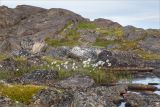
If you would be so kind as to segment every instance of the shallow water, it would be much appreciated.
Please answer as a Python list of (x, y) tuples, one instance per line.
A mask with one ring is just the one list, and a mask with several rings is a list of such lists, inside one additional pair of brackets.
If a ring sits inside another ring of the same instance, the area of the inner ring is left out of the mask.
[[(122, 80), (118, 82), (121, 83), (128, 83), (139, 84), (143, 84), (147, 85), (149, 83), (158, 83), (158, 85), (153, 85), (156, 87), (159, 89), (160, 89), (160, 78), (156, 77), (147, 77), (145, 78), (136, 78), (132, 80)], [(160, 95), (160, 91), (155, 91), (154, 93), (158, 94), (159, 95)]]
[(119, 107), (125, 107), (126, 102), (122, 102)]
[[(128, 83), (139, 84), (143, 84), (147, 85), (149, 83), (158, 83), (158, 85), (153, 85), (156, 87), (160, 89), (160, 78), (156, 77), (147, 77), (145, 78), (138, 78), (131, 80), (120, 80), (119, 83)], [(122, 102), (119, 107), (125, 107), (126, 102)], [(160, 95), (160, 91), (156, 91), (153, 93)], [(134, 93), (139, 94), (141, 93), (135, 92), (131, 92)]]

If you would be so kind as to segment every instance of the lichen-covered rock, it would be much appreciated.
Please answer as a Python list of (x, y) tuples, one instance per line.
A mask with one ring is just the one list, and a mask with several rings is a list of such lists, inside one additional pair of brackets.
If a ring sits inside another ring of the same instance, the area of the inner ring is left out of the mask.
[(47, 54), (54, 57), (67, 57), (69, 53), (70, 49), (70, 47), (64, 46), (63, 47), (53, 48), (50, 47), (47, 51), (46, 54)]
[(88, 76), (80, 75), (76, 75), (71, 77), (70, 77), (64, 80), (60, 81), (57, 83), (56, 84), (57, 87), (65, 88), (80, 89), (80, 88), (83, 89), (93, 86), (94, 82), (95, 83), (93, 79)]
[(132, 26), (128, 26), (124, 27), (125, 38), (129, 40), (136, 40), (141, 39), (147, 35), (147, 33), (144, 29), (138, 28), (136, 28)]
[(41, 70), (36, 70), (34, 71), (33, 71), (24, 75), (20, 78), (21, 83), (26, 84), (42, 84), (49, 85), (53, 85), (53, 84), (58, 77), (58, 72), (57, 71), (53, 71)]
[(112, 87), (97, 87), (86, 90), (88, 91), (82, 92), (77, 92), (74, 94), (74, 98), (73, 105), (76, 107), (117, 107), (121, 100), (122, 100), (121, 95), (121, 94), (126, 93), (126, 91), (127, 87), (125, 86), (114, 86)]
[(98, 57), (97, 56), (101, 51), (101, 49), (94, 48), (84, 47), (80, 47), (76, 46), (78, 47), (74, 47), (70, 50), (69, 57), (76, 58), (80, 60), (86, 60), (90, 58), (94, 60)]
[(128, 93), (124, 95), (124, 99), (126, 100), (126, 107), (159, 107), (160, 105), (160, 96), (155, 94), (150, 94), (144, 95), (133, 93)]
[(142, 48), (147, 51), (150, 51), (156, 53), (160, 53), (160, 44), (159, 46), (160, 42), (160, 32), (159, 35), (151, 36), (146, 36), (144, 40), (143, 41), (139, 41), (141, 42), (139, 43), (141, 48)]
[(11, 99), (0, 95), (0, 107), (27, 107), (27, 106), (23, 104), (16, 101), (11, 100)]
[(73, 95), (68, 91), (62, 90), (64, 89), (49, 88), (48, 89), (44, 89), (41, 91), (35, 96), (34, 97), (31, 104), (30, 103), (29, 107), (71, 107), (71, 104), (73, 100)]

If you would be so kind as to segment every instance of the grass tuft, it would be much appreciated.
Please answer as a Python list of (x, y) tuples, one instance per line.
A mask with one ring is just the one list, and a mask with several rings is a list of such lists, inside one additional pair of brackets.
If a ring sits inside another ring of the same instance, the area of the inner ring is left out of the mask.
[(2, 84), (1, 82), (0, 87), (0, 94), (7, 97), (11, 98), (13, 100), (18, 101), (22, 103), (29, 104), (29, 103), (33, 96), (34, 95), (39, 91), (47, 87), (42, 86), (28, 85), (14, 85)]

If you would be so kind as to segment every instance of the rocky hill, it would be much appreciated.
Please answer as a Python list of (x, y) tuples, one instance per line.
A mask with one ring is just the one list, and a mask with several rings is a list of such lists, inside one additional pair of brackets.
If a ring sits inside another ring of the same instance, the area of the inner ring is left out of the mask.
[[(21, 5), (14, 8), (9, 8), (5, 6), (0, 6), (0, 81), (0, 107), (16, 106), (43, 107), (112, 107), (118, 107), (123, 102), (125, 102), (127, 107), (159, 107), (159, 103), (156, 102), (160, 100), (159, 95), (145, 93), (150, 97), (146, 97), (142, 94), (128, 93), (133, 87), (137, 87), (141, 89), (158, 90), (156, 87), (146, 86), (132, 86), (125, 84), (116, 85), (117, 82), (122, 79), (127, 79), (141, 77), (145, 77), (149, 75), (155, 77), (160, 77), (160, 29), (147, 29), (137, 28), (133, 26), (123, 26), (116, 22), (110, 20), (99, 18), (92, 21), (68, 10), (58, 8), (46, 9), (25, 5)], [(147, 73), (138, 73), (143, 70), (148, 71), (153, 70), (153, 72)], [(133, 69), (128, 72), (116, 72), (119, 71), (124, 71), (131, 68)], [(104, 85), (105, 82), (105, 86), (101, 86), (102, 83)], [(132, 74), (136, 74), (133, 77)]]

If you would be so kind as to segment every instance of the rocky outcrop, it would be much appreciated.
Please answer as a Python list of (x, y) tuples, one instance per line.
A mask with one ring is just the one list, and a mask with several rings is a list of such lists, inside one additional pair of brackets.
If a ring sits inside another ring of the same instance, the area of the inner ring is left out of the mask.
[[(14, 9), (9, 8), (4, 6), (0, 7), (1, 18), (0, 19), (0, 37), (2, 38), (0, 42), (4, 44), (0, 45), (1, 49), (0, 47), (1, 52), (6, 51), (9, 51), (17, 49), (26, 49), (31, 50), (35, 42), (39, 42), (44, 41), (46, 37), (55, 38), (58, 33), (59, 32), (65, 28), (69, 22), (75, 23), (74, 24), (75, 27), (80, 21), (86, 20), (79, 15), (67, 10), (61, 9), (48, 9), (50, 10), (40, 8), (38, 7), (23, 5), (22, 6), (18, 6)], [(14, 44), (10, 41), (16, 41)], [(10, 48), (8, 50), (4, 47)], [(10, 46), (8, 45), (6, 44), (10, 44)], [(16, 38), (15, 40), (13, 39)], [(6, 41), (8, 42), (3, 42)], [(14, 45), (14, 49), (13, 47)]]
[(117, 51), (111, 52), (112, 51), (103, 50), (102, 52), (98, 54), (98, 59), (96, 60), (105, 62), (104, 66), (107, 67), (108, 67), (108, 63), (111, 63), (111, 66), (114, 67), (137, 67), (144, 66), (143, 63), (139, 57), (132, 53), (128, 52), (121, 51)]
[(121, 94), (126, 93), (126, 87), (124, 86), (115, 86), (111, 87), (97, 87), (89, 89), (85, 92), (78, 92), (74, 94), (74, 106), (79, 107), (117, 107), (121, 100), (122, 100), (121, 95)]
[(94, 22), (98, 27), (103, 28), (112, 28), (121, 27), (121, 25), (116, 22), (113, 22), (113, 21), (101, 18), (97, 19), (95, 19)]
[(79, 88), (83, 89), (93, 86), (94, 82), (95, 83), (93, 79), (88, 76), (79, 75), (75, 75), (75, 76), (67, 78), (67, 79), (60, 81), (57, 83), (56, 84), (57, 87), (66, 88), (77, 89), (81, 89)]
[(0, 95), (0, 107), (27, 107), (27, 106), (23, 104), (18, 102), (19, 101), (14, 101), (9, 98), (5, 97)]
[(32, 103), (28, 106), (31, 107), (71, 107), (72, 99), (73, 101), (73, 96), (71, 92), (63, 90), (64, 89), (49, 88), (47, 89), (45, 89), (41, 91), (34, 97)]
[(126, 100), (126, 107), (138, 107), (136, 106), (141, 107), (159, 107), (160, 105), (160, 96), (158, 95), (153, 94), (143, 95), (138, 94), (134, 93), (129, 93), (124, 95), (124, 99)]
[[(15, 83), (27, 85), (27, 84), (40, 85), (44, 85), (53, 86), (54, 84), (57, 80), (58, 76), (58, 72), (53, 70), (35, 70), (28, 73), (25, 73), (25, 71), (21, 72), (24, 74), (22, 76), (10, 78), (5, 81), (8, 83)], [(14, 71), (17, 72), (19, 71)]]
[(160, 44), (159, 46), (160, 42), (160, 35), (155, 35), (157, 36), (149, 36), (145, 37), (145, 39), (144, 40), (140, 42), (140, 47), (147, 51), (150, 51), (154, 53), (160, 53)]

